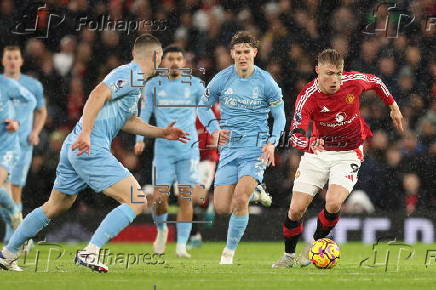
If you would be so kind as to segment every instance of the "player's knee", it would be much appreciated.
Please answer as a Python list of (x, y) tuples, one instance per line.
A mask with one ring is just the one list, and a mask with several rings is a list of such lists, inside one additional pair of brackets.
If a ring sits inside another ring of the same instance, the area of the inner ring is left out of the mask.
[(292, 206), (289, 208), (288, 215), (289, 219), (294, 220), (300, 220), (303, 216), (306, 210), (305, 208), (296, 206)]
[(221, 205), (215, 204), (215, 212), (218, 214), (230, 214), (231, 212), (231, 207), (227, 205)]
[(243, 208), (248, 206), (249, 198), (249, 197), (244, 194), (236, 194), (236, 195), (233, 200), (233, 207), (236, 209), (243, 209)]
[(67, 203), (57, 203), (55, 204), (49, 201), (43, 204), (43, 210), (47, 216), (47, 217), (51, 219), (56, 217), (65, 212), (70, 208), (71, 208), (71, 204)]
[(330, 201), (326, 201), (325, 207), (328, 212), (331, 213), (336, 213), (340, 211), (342, 204), (343, 203), (339, 200), (328, 200)]

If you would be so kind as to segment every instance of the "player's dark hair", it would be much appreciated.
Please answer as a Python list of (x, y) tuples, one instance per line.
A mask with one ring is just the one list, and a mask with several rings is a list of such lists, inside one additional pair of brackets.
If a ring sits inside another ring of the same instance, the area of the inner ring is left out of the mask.
[(154, 36), (150, 34), (146, 33), (139, 36), (135, 39), (134, 48), (135, 49), (139, 47), (141, 47), (151, 45), (161, 45), (159, 39)]
[(259, 46), (259, 42), (254, 35), (247, 31), (239, 31), (232, 37), (230, 45), (231, 49), (232, 48), (237, 44), (246, 43), (250, 45), (250, 46), (254, 48), (258, 48)]
[(182, 48), (175, 46), (170, 46), (166, 47), (163, 51), (162, 59), (167, 53), (180, 53), (184, 56), (185, 56), (185, 52)]
[(331, 64), (336, 66), (337, 67), (343, 66), (344, 64), (344, 59), (342, 55), (337, 51), (334, 49), (326, 49), (319, 53), (318, 56), (318, 64)]

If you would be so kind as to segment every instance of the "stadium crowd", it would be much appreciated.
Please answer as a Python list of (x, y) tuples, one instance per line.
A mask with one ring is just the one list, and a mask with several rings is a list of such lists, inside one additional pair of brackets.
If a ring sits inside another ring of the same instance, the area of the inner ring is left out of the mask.
[[(22, 1), (2, 0), (0, 10), (0, 49), (7, 45), (16, 44), (21, 45), (25, 60), (23, 71), (39, 79), (43, 84), (49, 112), (49, 116), (41, 137), (41, 143), (35, 148), (32, 165), (24, 192), (24, 206), (29, 209), (41, 204), (49, 195), (63, 140), (80, 116), (90, 90), (113, 68), (130, 60), (132, 40), (141, 32), (151, 32), (161, 40), (164, 46), (174, 44), (187, 50), (188, 66), (193, 68), (193, 74), (207, 82), (219, 71), (232, 64), (228, 48), (231, 37), (238, 29), (254, 32), (261, 42), (256, 64), (269, 71), (278, 82), (283, 91), (288, 124), (293, 115), (294, 102), (298, 93), (306, 83), (315, 77), (314, 69), (315, 57), (323, 48), (332, 47), (345, 56), (345, 69), (377, 74), (386, 83), (404, 114), (406, 133), (401, 136), (394, 131), (386, 107), (373, 93), (361, 97), (361, 111), (375, 135), (367, 142), (365, 160), (359, 174), (359, 181), (355, 188), (364, 191), (378, 210), (395, 211), (399, 209), (411, 214), (419, 209), (436, 209), (436, 60), (434, 39), (436, 32), (436, 26), (429, 21), (436, 13), (436, 4), (431, 0), (397, 1), (396, 10), (388, 9), (392, 4), (377, 4), (381, 1), (357, 1), (353, 0), (331, 1), (311, 0), (247, 1), (189, 0), (182, 1), (116, 0), (101, 1), (95, 0), (47, 0), (47, 12), (66, 16), (64, 21), (56, 27), (48, 27), (48, 38), (32, 38), (11, 33), (10, 29), (26, 8)], [(278, 164), (266, 171), (265, 182), (273, 198), (273, 207), (287, 207), (295, 173), (301, 153), (291, 148), (279, 148), (277, 152)], [(139, 158), (133, 154), (134, 136), (122, 133), (114, 142), (112, 150), (122, 163), (133, 172), (141, 184), (151, 183), (152, 144), (149, 140), (145, 152)], [(135, 31), (89, 27), (78, 27), (80, 17), (100, 20), (104, 16), (123, 21), (148, 20), (150, 24)], [(102, 202), (89, 195), (82, 195), (78, 206), (101, 206)]]

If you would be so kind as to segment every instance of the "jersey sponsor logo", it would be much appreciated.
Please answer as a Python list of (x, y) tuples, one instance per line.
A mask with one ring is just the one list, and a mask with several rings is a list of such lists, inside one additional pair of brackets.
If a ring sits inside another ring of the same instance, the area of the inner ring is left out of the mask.
[(326, 106), (322, 106), (324, 107), (319, 111), (323, 113), (324, 112), (329, 112), (330, 111)]
[(336, 114), (335, 120), (339, 123), (343, 122), (346, 118), (347, 116), (345, 112), (340, 112)]
[(233, 94), (233, 89), (231, 88), (229, 88), (223, 93), (227, 95), (229, 94)]
[(353, 104), (355, 99), (354, 95), (352, 94), (347, 94), (345, 98), (345, 102), (348, 104)]
[[(322, 126), (330, 127), (334, 128), (335, 127), (341, 126), (352, 123), (358, 116), (358, 114), (356, 114), (351, 118), (349, 120), (345, 120), (346, 116), (345, 113), (341, 112), (336, 115), (336, 119), (337, 123), (321, 122), (318, 123)], [(339, 114), (343, 114), (344, 115), (339, 115)], [(338, 121), (341, 120), (343, 121)]]
[(228, 97), (225, 97), (224, 100), (224, 104), (228, 106), (236, 107), (249, 108), (256, 107), (262, 104), (262, 101), (260, 100), (254, 100), (240, 99)]

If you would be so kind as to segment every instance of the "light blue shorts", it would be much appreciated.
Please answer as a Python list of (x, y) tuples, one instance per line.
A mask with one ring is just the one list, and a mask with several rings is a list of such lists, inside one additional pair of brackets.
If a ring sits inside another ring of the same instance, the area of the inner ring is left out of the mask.
[(244, 176), (250, 176), (257, 180), (260, 184), (262, 182), (265, 169), (267, 168), (266, 164), (261, 162), (260, 158), (262, 154), (261, 147), (238, 148), (224, 147), (220, 152), (220, 159), (215, 178), (215, 186), (224, 185), (235, 185)]
[(0, 151), (0, 168), (2, 168), (6, 170), (9, 174), (12, 172), (13, 168), (15, 165), (17, 163), (20, 151), (18, 150), (12, 150), (8, 151)]
[(26, 182), (27, 175), (31, 164), (32, 162), (32, 155), (33, 151), (32, 148), (29, 150), (22, 150), (19, 156), (18, 160), (15, 164), (13, 168), (10, 176), (10, 180), (13, 185), (21, 186), (21, 187), (25, 186)]
[(91, 154), (84, 153), (77, 157), (78, 150), (72, 151), (71, 144), (64, 143), (60, 153), (60, 160), (56, 172), (56, 177), (53, 188), (63, 193), (71, 195), (75, 194), (89, 186), (96, 192), (100, 192), (121, 180), (132, 175), (111, 153), (109, 150), (103, 148), (91, 147)]
[(155, 174), (154, 181), (155, 185), (166, 185), (171, 186), (176, 182), (180, 185), (189, 185), (193, 186), (200, 183), (199, 176), (198, 168), (199, 160), (198, 156), (194, 157), (187, 156), (183, 157), (171, 156), (155, 156), (153, 163), (154, 170), (153, 171)]

